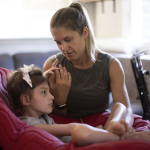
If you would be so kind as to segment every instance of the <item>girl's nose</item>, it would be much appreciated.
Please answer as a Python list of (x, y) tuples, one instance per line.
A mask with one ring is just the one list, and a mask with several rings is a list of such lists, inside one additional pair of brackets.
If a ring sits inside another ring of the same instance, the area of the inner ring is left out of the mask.
[(54, 100), (54, 96), (50, 93), (50, 99), (53, 100)]

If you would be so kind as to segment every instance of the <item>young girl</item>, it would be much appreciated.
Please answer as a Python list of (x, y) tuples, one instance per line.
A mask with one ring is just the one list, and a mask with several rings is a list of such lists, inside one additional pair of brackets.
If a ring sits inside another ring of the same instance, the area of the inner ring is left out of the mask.
[[(53, 101), (54, 97), (51, 95), (49, 87), (50, 86), (47, 77), (54, 73), (52, 72), (59, 69), (56, 67), (54, 67), (50, 69), (43, 74), (41, 70), (37, 68), (34, 68), (33, 65), (29, 65), (31, 66), (24, 66), (24, 68), (21, 68), (13, 73), (7, 85), (8, 92), (11, 98), (14, 108), (15, 109), (21, 109), (22, 114), (19, 118), (25, 122), (30, 125), (44, 130), (57, 137), (64, 142), (72, 142), (79, 146), (81, 146), (94, 143), (112, 141), (116, 141), (120, 140), (120, 136), (105, 130), (97, 128), (84, 124), (71, 123), (69, 124), (56, 124), (53, 119), (48, 116), (48, 114), (52, 112), (53, 105)], [(150, 141), (150, 132), (146, 132), (148, 133), (146, 134), (142, 133), (135, 133), (133, 138), (139, 138), (148, 139), (148, 137)], [(122, 130), (125, 134), (126, 127), (127, 124), (122, 119), (118, 125)]]

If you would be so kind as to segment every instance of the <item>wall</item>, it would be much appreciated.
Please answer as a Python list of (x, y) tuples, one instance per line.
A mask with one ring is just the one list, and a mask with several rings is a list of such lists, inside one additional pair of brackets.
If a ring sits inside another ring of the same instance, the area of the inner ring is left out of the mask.
[[(130, 0), (115, 0), (116, 1), (115, 6), (115, 12), (113, 12), (113, 0), (108, 0), (110, 1), (105, 0), (107, 1), (104, 1), (104, 13), (102, 13), (102, 2), (95, 2), (83, 3), (89, 14), (93, 25), (96, 37), (96, 42), (99, 48), (103, 50), (103, 51), (119, 53), (128, 53), (132, 54), (133, 50), (138, 49), (141, 51), (146, 50), (150, 48), (150, 44), (149, 40), (145, 41), (141, 41), (141, 39), (137, 39), (138, 33), (138, 28), (134, 28), (135, 23), (131, 23), (132, 21), (131, 17), (136, 18), (134, 16), (130, 16), (131, 14), (130, 9), (128, 8), (132, 7), (129, 4)], [(44, 30), (49, 29), (46, 31), (47, 35), (46, 37), (42, 36), (43, 38), (38, 37), (40, 38), (36, 39), (36, 38), (31, 39), (31, 37), (24, 39), (9, 39), (3, 40), (5, 39), (0, 39), (0, 53), (6, 53), (4, 52), (14, 53), (17, 51), (21, 51), (21, 52), (25, 50), (30, 51), (40, 50), (45, 51), (52, 50), (58, 47), (56, 45), (53, 41), (51, 36), (50, 35), (49, 28), (50, 27), (45, 25), (43, 29), (43, 30), (36, 30), (35, 34), (39, 33), (39, 32), (43, 33), (44, 28)], [(135, 0), (131, 0), (133, 2), (138, 4), (139, 0), (133, 1)], [(12, 35), (16, 35), (16, 30), (14, 30)], [(134, 29), (132, 33), (130, 30), (131, 28)], [(133, 19), (138, 21), (137, 16), (136, 19)], [(49, 25), (49, 20), (48, 23), (44, 23)], [(135, 36), (132, 34), (137, 33)], [(137, 25), (139, 26), (139, 24), (137, 21)], [(72, 1), (70, 0), (67, 2)], [(73, 0), (76, 1), (78, 0)], [(131, 38), (128, 37), (133, 37)]]
[[(43, 32), (44, 29), (48, 28), (46, 38), (42, 35), (44, 37), (40, 38), (32, 38), (24, 37), (26, 38), (20, 37), (22, 38), (17, 38), (18, 36), (16, 32), (18, 30), (12, 30), (12, 29), (8, 32), (12, 32), (14, 36), (15, 37), (10, 38), (0, 39), (0, 54), (5, 53), (14, 54), (18, 52), (32, 52), (37, 51), (42, 52), (40, 51), (44, 52), (58, 50), (58, 48), (56, 44), (53, 40), (51, 34), (49, 30), (49, 23), (50, 22), (44, 23), (48, 25), (43, 27), (46, 27), (41, 31), (38, 30), (40, 29), (35, 30), (36, 26), (34, 27), (35, 33), (36, 34), (40, 32)], [(90, 17), (93, 24), (94, 27), (95, 19), (95, 12), (92, 10), (95, 10), (95, 3), (86, 3), (85, 5), (84, 3), (85, 8), (89, 11)], [(48, 14), (44, 14), (44, 17), (45, 15), (48, 19)], [(34, 25), (31, 26), (34, 26), (35, 24), (35, 19), (34, 21)], [(30, 31), (26, 31), (27, 34), (28, 33)], [(12, 23), (15, 25), (15, 22)], [(38, 20), (40, 19), (38, 18), (37, 18)], [(22, 23), (22, 22), (23, 21), (19, 22)], [(29, 28), (30, 27), (26, 28), (29, 29)], [(51, 13), (50, 15), (52, 15)], [(22, 32), (21, 30), (20, 32)]]
[[(142, 23), (143, 5), (142, 0), (115, 0), (115, 13), (114, 10), (114, 5), (113, 7), (114, 1), (112, 0), (108, 0), (110, 1), (105, 0), (103, 4), (100, 0), (100, 2), (96, 2), (95, 7), (95, 17), (96, 15), (95, 22), (95, 26), (96, 42), (99, 48), (103, 50), (103, 51), (121, 53), (125, 53), (132, 54), (134, 50), (144, 51), (150, 49), (150, 44), (149, 39), (144, 39), (142, 34), (143, 28)], [(104, 12), (102, 11), (104, 8)], [(149, 53), (150, 55), (150, 50)]]
[(87, 11), (89, 15), (93, 28), (95, 33), (97, 32), (96, 27), (95, 29), (96, 18), (97, 20), (95, 12), (96, 4), (95, 2), (91, 2), (89, 3), (83, 3), (83, 5)]
[(121, 0), (116, 0), (115, 5), (115, 13), (114, 10), (114, 5), (112, 0), (110, 1), (104, 1), (103, 3), (101, 2), (96, 2), (96, 13), (95, 11), (96, 21), (95, 25), (96, 33), (96, 37), (99, 38), (110, 38), (123, 37), (123, 18), (123, 1)]

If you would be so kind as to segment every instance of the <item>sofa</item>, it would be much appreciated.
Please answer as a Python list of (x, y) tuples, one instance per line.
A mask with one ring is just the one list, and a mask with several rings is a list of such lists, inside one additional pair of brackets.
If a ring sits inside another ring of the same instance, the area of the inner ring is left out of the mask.
[(24, 64), (28, 65), (33, 64), (42, 69), (43, 67), (43, 65), (46, 59), (51, 56), (57, 53), (58, 51), (59, 50), (55, 50), (51, 52), (31, 52), (25, 53), (27, 52), (21, 53), (16, 53), (12, 55), (6, 53), (4, 54), (0, 54), (0, 67), (6, 68), (12, 70), (18, 69), (19, 68), (23, 66), (23, 64)]
[[(132, 150), (134, 149), (139, 150), (143, 149), (144, 150), (149, 150), (150, 148), (150, 142), (145, 140), (137, 139), (131, 139), (119, 141), (113, 141), (102, 143), (98, 143), (85, 146), (79, 147), (72, 143), (64, 143), (54, 136), (43, 130), (29, 125), (22, 121), (18, 118), (19, 114), (19, 113), (14, 111), (13, 107), (12, 107), (10, 98), (8, 94), (6, 86), (7, 86), (7, 82), (9, 79), (11, 75), (12, 70), (4, 68), (0, 68), (0, 149), (3, 150), (34, 150), (32, 149), (41, 150), (99, 150), (97, 149), (106, 150), (121, 150), (119, 149), (128, 150)], [(82, 117), (83, 123), (88, 124), (92, 126), (104, 125), (109, 116), (109, 112), (105, 112), (103, 113), (99, 113), (90, 115), (83, 118)], [(133, 128), (134, 126), (136, 132), (150, 130), (150, 121), (146, 120), (142, 120), (141, 116), (137, 115), (134, 115), (134, 121)], [(64, 124), (74, 122), (81, 123), (80, 120), (76, 119), (58, 116), (51, 114), (50, 113), (50, 117), (52, 117), (56, 123), (60, 124)]]
[[(18, 68), (23, 66), (23, 64), (30, 65), (30, 64), (34, 64), (38, 67), (42, 69), (43, 68), (43, 64), (47, 58), (59, 52), (59, 50), (57, 49), (52, 51), (46, 52), (32, 52), (16, 53), (12, 55), (7, 54), (0, 54), (0, 67), (5, 68), (12, 70), (14, 70)], [(130, 58), (131, 60), (131, 55), (121, 54), (111, 53), (117, 58), (118, 58), (122, 65), (124, 70), (125, 75), (125, 79), (127, 90), (129, 95), (130, 101), (133, 111), (134, 114), (141, 115), (142, 117), (143, 111), (140, 99), (139, 101), (138, 98), (138, 91), (134, 76), (131, 65)], [(150, 58), (144, 58), (144, 60), (141, 56), (142, 60), (143, 66), (145, 70), (150, 70)], [(150, 78), (148, 81), (149, 85), (148, 86), (150, 90)]]

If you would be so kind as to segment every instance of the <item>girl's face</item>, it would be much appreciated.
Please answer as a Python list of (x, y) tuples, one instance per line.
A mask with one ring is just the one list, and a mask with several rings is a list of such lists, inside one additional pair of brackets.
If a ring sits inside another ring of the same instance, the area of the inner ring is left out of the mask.
[(29, 108), (35, 116), (36, 116), (36, 115), (40, 117), (43, 114), (48, 114), (52, 112), (53, 100), (54, 98), (49, 91), (49, 87), (47, 83), (48, 82), (44, 82), (44, 83), (36, 87), (33, 91), (32, 97), (30, 101)]
[(57, 28), (53, 28), (51, 29), (52, 35), (58, 47), (64, 55), (69, 61), (74, 62), (78, 61), (78, 62), (83, 60), (86, 55), (87, 55), (85, 49), (85, 41), (88, 35), (88, 29), (85, 27), (83, 31), (83, 35), (78, 35), (80, 34), (76, 31), (71, 30), (64, 27), (59, 27)]

